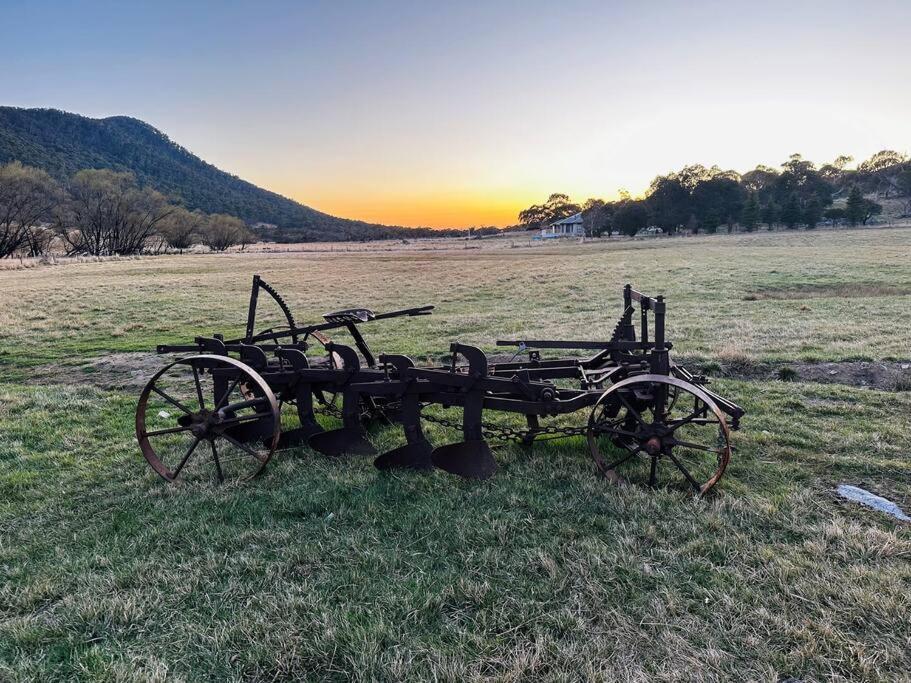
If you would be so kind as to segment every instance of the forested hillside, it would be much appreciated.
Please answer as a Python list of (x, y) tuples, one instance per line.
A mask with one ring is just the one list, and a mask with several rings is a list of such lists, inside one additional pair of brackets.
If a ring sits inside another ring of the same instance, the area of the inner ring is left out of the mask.
[(384, 226), (330, 216), (282, 196), (258, 187), (209, 164), (171, 140), (162, 132), (139, 120), (127, 117), (95, 119), (56, 110), (0, 107), (0, 164), (15, 160), (44, 170), (62, 183), (82, 169), (108, 169), (133, 172), (139, 182), (181, 202), (188, 208), (212, 214), (227, 214), (239, 217), (251, 224), (261, 222), (278, 226), (261, 236), (287, 241), (371, 239), (405, 236), (419, 236), (429, 231)]

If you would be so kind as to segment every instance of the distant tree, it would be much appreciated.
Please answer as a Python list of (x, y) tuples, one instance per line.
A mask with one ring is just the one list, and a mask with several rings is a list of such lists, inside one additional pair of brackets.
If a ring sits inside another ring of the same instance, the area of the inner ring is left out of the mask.
[(225, 214), (214, 214), (208, 217), (201, 228), (201, 235), (204, 244), (214, 251), (222, 252), (233, 246), (240, 244), (246, 239), (244, 233), (249, 231), (241, 219)]
[(787, 229), (795, 229), (802, 217), (802, 210), (799, 199), (796, 193), (792, 193), (786, 202), (782, 207), (780, 214), (780, 219)]
[(590, 236), (594, 236), (602, 234), (606, 226), (606, 212), (604, 211), (605, 203), (602, 199), (590, 198), (584, 203), (582, 208), (583, 228), (586, 235)]
[(839, 155), (831, 164), (840, 170), (845, 170), (848, 165), (854, 161), (853, 157), (849, 155)]
[(58, 232), (67, 246), (68, 253), (99, 255), (119, 254), (124, 255), (141, 253), (146, 248), (146, 242), (155, 232), (159, 224), (172, 213), (175, 207), (169, 204), (163, 195), (149, 188), (139, 188), (132, 173), (103, 170), (79, 170), (69, 183), (69, 201), (63, 206), (57, 218)]
[(814, 229), (818, 224), (822, 217), (823, 212), (823, 208), (820, 201), (814, 196), (807, 200), (803, 208), (803, 221), (805, 224), (807, 229)]
[(870, 158), (859, 164), (858, 169), (861, 173), (874, 174), (890, 168), (901, 165), (907, 160), (907, 156), (898, 152), (891, 150), (882, 150), (870, 156)]
[(876, 202), (865, 198), (863, 204), (863, 211), (861, 220), (863, 225), (867, 225), (868, 222), (873, 216), (882, 214), (883, 210), (883, 206)]
[(548, 218), (544, 205), (533, 205), (519, 212), (518, 217), (519, 223), (527, 229), (536, 229), (544, 225)]
[(844, 208), (836, 207), (832, 207), (824, 210), (824, 217), (832, 222), (833, 226), (837, 226), (839, 222), (845, 220), (847, 216), (847, 212)]
[(848, 197), (846, 207), (846, 216), (851, 226), (855, 226), (859, 222), (864, 225), (868, 224), (869, 219), (876, 215), (882, 214), (883, 206), (875, 201), (865, 198), (859, 186), (854, 185), (851, 190)]
[(772, 193), (776, 201), (783, 209), (790, 200), (792, 195), (796, 195), (801, 206), (812, 197), (816, 197), (824, 207), (832, 203), (833, 185), (829, 182), (815, 169), (815, 165), (811, 162), (802, 158), (800, 154), (792, 154), (788, 161), (782, 164), (783, 172), (778, 176)]
[(45, 229), (42, 224), (51, 218), (51, 210), (61, 195), (59, 186), (45, 171), (30, 167), (15, 161), (10, 163), (0, 166), (0, 258), (7, 257), (22, 249), (26, 250), (31, 255), (41, 255), (50, 241), (45, 239)]
[(518, 216), (519, 222), (528, 229), (535, 229), (578, 213), (582, 210), (580, 206), (570, 201), (568, 195), (560, 193), (553, 193), (543, 205), (534, 205), (520, 212)]
[(677, 180), (687, 191), (692, 192), (697, 185), (710, 179), (713, 177), (713, 171), (700, 164), (694, 164), (685, 167), (670, 176)]
[(699, 182), (692, 190), (693, 210), (705, 231), (711, 233), (715, 231), (720, 224), (727, 223), (730, 227), (742, 214), (745, 191), (739, 182), (728, 176), (719, 172), (707, 179)]
[(756, 192), (751, 192), (747, 201), (744, 206), (740, 221), (745, 231), (750, 232), (754, 231), (761, 217), (761, 212), (759, 203), (757, 197)]
[[(240, 234), (240, 238), (238, 244), (240, 245), (241, 251), (244, 251), (248, 245), (256, 243), (258, 240), (256, 234), (245, 225)], [(480, 238), (484, 233), (483, 228), (480, 228), (474, 232)]]
[(839, 184), (846, 174), (846, 167), (853, 161), (853, 157), (846, 155), (840, 155), (833, 161), (820, 167), (819, 172), (820, 176), (828, 182), (835, 184)]
[(899, 192), (904, 196), (911, 196), (911, 167), (907, 167), (899, 171), (896, 175), (896, 185)]
[(864, 205), (865, 199), (859, 186), (855, 184), (852, 187), (847, 198), (846, 211), (846, 218), (851, 226), (856, 226), (858, 222), (862, 221), (864, 218), (865, 209)]
[(630, 236), (635, 236), (639, 231), (648, 225), (648, 210), (643, 202), (635, 201), (624, 201), (614, 214), (613, 219), (613, 226), (622, 234)]
[(874, 192), (881, 197), (888, 197), (899, 192), (897, 177), (907, 166), (908, 156), (892, 150), (883, 150), (873, 155), (858, 166), (858, 178), (865, 186), (868, 192)]
[(692, 201), (690, 192), (674, 174), (667, 176), (658, 176), (652, 182), (646, 197), (646, 201), (651, 217), (652, 223), (666, 232), (673, 232), (685, 224), (692, 211)]
[(774, 169), (767, 166), (759, 165), (753, 170), (743, 174), (741, 181), (744, 189), (750, 192), (756, 193), (761, 196), (765, 196), (770, 189), (774, 187), (780, 173)]
[(771, 231), (774, 229), (775, 225), (779, 219), (779, 208), (773, 200), (769, 200), (762, 208), (762, 221), (767, 225), (767, 229)]
[(205, 215), (198, 211), (190, 211), (179, 206), (159, 224), (158, 231), (170, 248), (180, 252), (192, 246), (200, 237), (199, 232), (206, 219)]

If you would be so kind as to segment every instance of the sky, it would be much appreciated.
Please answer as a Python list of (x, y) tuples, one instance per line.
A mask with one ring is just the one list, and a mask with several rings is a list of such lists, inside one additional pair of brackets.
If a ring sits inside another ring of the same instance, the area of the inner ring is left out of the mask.
[(559, 191), (580, 202), (589, 197), (616, 198), (621, 188), (641, 195), (655, 176), (695, 162), (744, 172), (760, 164), (778, 166), (794, 151), (821, 163), (847, 153), (860, 160), (883, 148), (911, 151), (911, 52), (907, 49), (911, 2), (894, 0), (621, 2), (600, 1), (318, 2), (156, 2), (0, 0), (0, 105), (58, 108), (92, 117), (127, 115), (147, 121), (205, 160), (254, 183), (334, 215), (396, 225), (458, 227), (515, 224), (518, 211)]

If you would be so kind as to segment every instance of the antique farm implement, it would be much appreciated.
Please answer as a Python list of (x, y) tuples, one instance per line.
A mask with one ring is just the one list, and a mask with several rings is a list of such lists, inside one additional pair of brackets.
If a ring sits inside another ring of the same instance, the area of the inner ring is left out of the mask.
[[(360, 328), (381, 320), (431, 315), (433, 305), (376, 314), (368, 309), (348, 309), (325, 314), (323, 323), (299, 325), (279, 293), (255, 275), (244, 334), (231, 340), (221, 335), (198, 337), (190, 344), (158, 346), (158, 353), (188, 354), (163, 367), (142, 390), (136, 414), (136, 432), (142, 453), (154, 470), (168, 481), (214, 474), (218, 480), (250, 478), (261, 472), (278, 449), (305, 445), (326, 456), (370, 455), (379, 469), (443, 470), (469, 478), (486, 479), (498, 468), (489, 444), (491, 440), (516, 441), (529, 448), (537, 441), (564, 437), (585, 443), (599, 471), (612, 480), (639, 479), (654, 487), (666, 469), (688, 488), (701, 495), (716, 485), (731, 457), (730, 429), (736, 429), (744, 410), (708, 389), (706, 378), (694, 376), (670, 360), (671, 343), (665, 339), (665, 301), (624, 287), (622, 312), (609, 338), (602, 341), (511, 340), (496, 343), (516, 350), (510, 359), (492, 361), (480, 348), (453, 342), (446, 364), (424, 367), (402, 354), (373, 354)], [(376, 424), (400, 424), (405, 442), (378, 455), (370, 438), (370, 426)], [(426, 422), (462, 432), (459, 441), (434, 447), (424, 432)], [(272, 308), (278, 320), (273, 324), (261, 323), (263, 306)], [(316, 418), (322, 411), (337, 424), (330, 430)], [(589, 355), (545, 356), (555, 351)], [(282, 407), (293, 406), (294, 425)], [(446, 417), (447, 408), (460, 412), (457, 418)], [(344, 333), (345, 345), (330, 338)]]

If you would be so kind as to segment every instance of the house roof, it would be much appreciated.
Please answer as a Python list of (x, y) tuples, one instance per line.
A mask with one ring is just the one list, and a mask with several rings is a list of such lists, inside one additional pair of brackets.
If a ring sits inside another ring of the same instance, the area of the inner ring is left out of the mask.
[(558, 221), (551, 223), (552, 226), (561, 225), (570, 225), (579, 224), (583, 223), (582, 212), (577, 213), (572, 215)]

